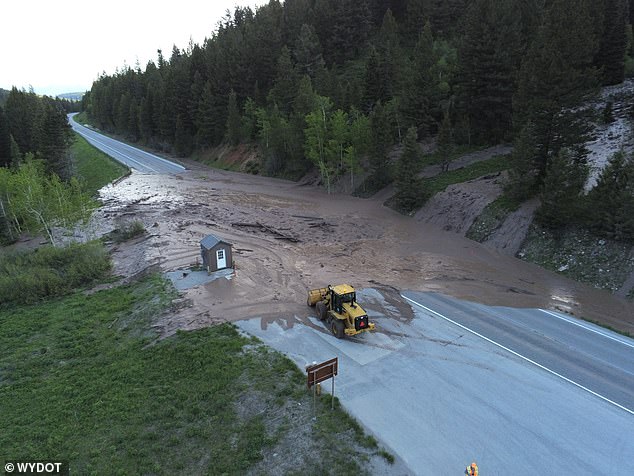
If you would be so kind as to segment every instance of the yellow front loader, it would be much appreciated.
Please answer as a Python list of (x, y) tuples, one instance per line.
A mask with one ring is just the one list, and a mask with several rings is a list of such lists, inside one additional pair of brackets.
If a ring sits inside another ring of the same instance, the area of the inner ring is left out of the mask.
[(369, 322), (367, 314), (363, 309), (356, 301), (356, 293), (354, 288), (347, 284), (336, 285), (323, 288), (313, 289), (308, 291), (307, 305), (316, 307), (317, 313), (320, 320), (324, 321), (334, 335), (338, 338), (355, 335), (375, 329), (375, 324)]

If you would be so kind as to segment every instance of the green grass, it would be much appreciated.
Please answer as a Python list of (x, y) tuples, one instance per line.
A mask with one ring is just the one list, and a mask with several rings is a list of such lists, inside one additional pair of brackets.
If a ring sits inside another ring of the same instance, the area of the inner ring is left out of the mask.
[(421, 188), (431, 196), (443, 191), (450, 185), (464, 182), (475, 179), (482, 176), (497, 173), (509, 168), (509, 161), (508, 156), (498, 156), (484, 161), (477, 162), (469, 166), (443, 173), (431, 178), (426, 178), (421, 180)]
[[(459, 158), (464, 155), (483, 150), (483, 146), (463, 145), (455, 145), (452, 149), (449, 155), (450, 159), (450, 162)], [(442, 161), (440, 153), (436, 150), (435, 152), (428, 154), (423, 155), (421, 159), (420, 170), (422, 171), (425, 166), (440, 164)]]
[(254, 365), (253, 359), (240, 353), (248, 339), (239, 336), (233, 327), (225, 325), (190, 333), (184, 333), (150, 346), (151, 338), (129, 331), (146, 328), (151, 316), (168, 305), (169, 292), (158, 278), (130, 287), (122, 287), (86, 296), (80, 294), (44, 305), (0, 313), (2, 331), (0, 357), (0, 406), (3, 410), (3, 423), (0, 435), (1, 458), (21, 457), (70, 460), (75, 474), (197, 474), (213, 468), (214, 473), (240, 474), (259, 458), (259, 449), (269, 444), (261, 417), (239, 422), (233, 408), (233, 399), (239, 388), (237, 382), (246, 364)]
[(75, 133), (75, 140), (70, 149), (71, 158), (75, 168), (75, 173), (83, 185), (86, 191), (95, 195), (99, 189), (116, 179), (128, 173), (128, 168), (114, 160), (90, 144), (83, 138)]
[(6, 253), (0, 254), (0, 303), (7, 305), (33, 303), (43, 299), (67, 294), (75, 288), (88, 285), (104, 279), (110, 271), (111, 266), (109, 257), (106, 250), (100, 242), (91, 242), (83, 244), (72, 244), (67, 247), (61, 247), (45, 246), (33, 251)]
[[(3, 413), (0, 428), (0, 460), (19, 458), (69, 460), (73, 474), (243, 474), (263, 459), (265, 452), (276, 451), (286, 432), (302, 431), (316, 451), (298, 457), (297, 474), (314, 474), (314, 464), (324, 469), (319, 474), (365, 474), (368, 450), (359, 451), (355, 441), (377, 453), (375, 440), (365, 435), (357, 423), (338, 407), (332, 413), (328, 396), (318, 400), (318, 421), (312, 422), (312, 399), (305, 387), (305, 377), (289, 359), (240, 333), (229, 323), (192, 332), (182, 332), (158, 342), (151, 326), (155, 318), (167, 309), (175, 294), (172, 287), (155, 275), (141, 282), (85, 295), (80, 292), (35, 306), (0, 310), (0, 407)], [(297, 454), (297, 448), (305, 444), (292, 436), (286, 454)], [(303, 413), (289, 421), (286, 417), (290, 408)]]
[(468, 166), (443, 173), (433, 177), (418, 179), (418, 185), (417, 189), (418, 193), (414, 209), (404, 209), (399, 206), (396, 194), (386, 202), (386, 205), (404, 214), (408, 214), (421, 207), (432, 197), (436, 194), (443, 191), (449, 186), (455, 184), (464, 182), (484, 176), (501, 172), (509, 168), (508, 156), (497, 156), (487, 160), (478, 162)]
[[(353, 193), (353, 196), (364, 198), (369, 198), (391, 183), (396, 173), (396, 164), (392, 163), (386, 169), (377, 174), (372, 174), (367, 177)], [(428, 154), (422, 155), (418, 164), (418, 170), (421, 171), (426, 167), (432, 165), (440, 164), (442, 160), (438, 151)], [(450, 154), (451, 162), (466, 154), (482, 150), (482, 147), (471, 146), (467, 145), (460, 145), (454, 147)], [(388, 201), (387, 205), (392, 207), (403, 213), (407, 213), (412, 210), (402, 210), (395, 206), (395, 201)], [(422, 205), (429, 197), (420, 195), (418, 203)]]

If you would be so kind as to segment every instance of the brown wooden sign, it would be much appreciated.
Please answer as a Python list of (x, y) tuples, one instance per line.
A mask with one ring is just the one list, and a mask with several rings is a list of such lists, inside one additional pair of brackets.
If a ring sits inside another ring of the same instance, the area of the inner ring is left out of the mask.
[(335, 358), (324, 362), (306, 367), (307, 375), (307, 383), (309, 389), (314, 385), (337, 375), (338, 369), (338, 358)]

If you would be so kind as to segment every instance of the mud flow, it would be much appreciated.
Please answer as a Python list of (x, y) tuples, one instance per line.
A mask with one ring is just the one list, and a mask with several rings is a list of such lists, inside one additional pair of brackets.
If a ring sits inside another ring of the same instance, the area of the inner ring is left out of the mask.
[[(538, 308), (557, 310), (609, 325), (619, 330), (634, 333), (634, 306), (626, 300), (573, 281), (512, 257), (499, 254), (485, 246), (413, 218), (402, 216), (383, 206), (379, 200), (354, 198), (348, 195), (328, 194), (319, 188), (276, 179), (205, 169), (188, 164), (193, 169), (176, 176), (134, 174), (117, 184), (101, 190), (104, 206), (99, 212), (103, 228), (114, 227), (119, 221), (142, 220), (148, 232), (148, 236), (117, 246), (114, 251), (115, 273), (125, 276), (134, 275), (152, 266), (168, 271), (193, 267), (201, 262), (199, 241), (210, 232), (233, 244), (236, 269), (231, 279), (222, 278), (185, 291), (182, 308), (163, 318), (158, 324), (163, 335), (170, 335), (178, 329), (194, 329), (218, 322), (263, 316), (262, 325), (275, 321), (287, 328), (299, 323), (313, 326), (307, 318), (311, 311), (306, 305), (306, 291), (310, 288), (345, 282), (359, 288), (376, 288), (392, 301), (399, 301), (398, 290), (433, 291), (489, 305)], [(406, 320), (408, 311), (404, 308), (393, 318)]]

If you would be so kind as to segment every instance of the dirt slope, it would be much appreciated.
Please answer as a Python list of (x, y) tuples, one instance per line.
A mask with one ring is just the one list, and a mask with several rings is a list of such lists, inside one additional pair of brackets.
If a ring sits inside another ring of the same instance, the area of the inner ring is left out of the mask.
[(477, 217), (481, 214), (485, 207), (499, 196), (502, 192), (502, 186), (499, 173), (493, 177), (483, 177), (463, 183), (451, 185), (444, 191), (436, 194), (415, 214), (415, 219), (420, 222), (432, 224), (446, 231), (452, 231), (464, 235), (469, 229)]
[[(264, 315), (263, 325), (275, 321), (286, 327), (307, 319), (306, 289), (331, 283), (348, 282), (359, 287), (373, 287), (386, 290), (405, 289), (439, 292), (492, 305), (560, 309), (634, 333), (634, 306), (623, 299), (569, 280), (517, 259), (503, 255), (454, 233), (448, 233), (431, 224), (402, 216), (384, 207), (375, 200), (360, 199), (344, 195), (328, 195), (321, 189), (276, 179), (205, 169), (191, 163), (192, 170), (177, 176), (133, 175), (115, 186), (104, 190), (103, 229), (117, 217), (142, 220), (151, 234), (149, 238), (120, 246), (114, 255), (118, 272), (123, 275), (138, 271), (140, 262), (146, 266), (157, 265), (166, 270), (188, 267), (199, 262), (199, 241), (206, 233), (213, 233), (235, 245), (236, 275), (230, 280), (220, 279), (185, 293), (192, 305), (174, 312), (158, 324), (165, 336), (179, 329), (198, 328), (219, 321)], [(268, 230), (275, 230), (298, 241), (281, 240)], [(261, 223), (267, 228), (233, 226), (237, 223)]]

